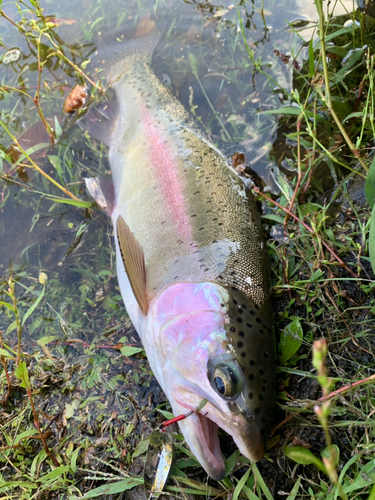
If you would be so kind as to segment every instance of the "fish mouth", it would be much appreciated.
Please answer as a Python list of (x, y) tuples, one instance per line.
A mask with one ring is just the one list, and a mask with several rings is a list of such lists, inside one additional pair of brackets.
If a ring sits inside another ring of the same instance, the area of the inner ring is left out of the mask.
[[(183, 435), (192, 452), (210, 477), (218, 481), (222, 480), (225, 476), (225, 462), (221, 451), (218, 433), (220, 428), (230, 435), (239, 449), (241, 453), (252, 461), (257, 462), (263, 459), (265, 453), (266, 441), (262, 435), (258, 426), (252, 422), (241, 419), (237, 419), (234, 415), (227, 421), (228, 416), (223, 415), (219, 409), (214, 405), (207, 403), (208, 412), (201, 414), (194, 413), (183, 420), (179, 421), (180, 428)], [(187, 408), (180, 403), (176, 403), (179, 407), (177, 414), (185, 413)]]
[(192, 415), (179, 422), (180, 428), (191, 450), (209, 476), (215, 480), (220, 481), (225, 477), (225, 463), (221, 452), (218, 434), (219, 426), (212, 420), (200, 414), (193, 413)]

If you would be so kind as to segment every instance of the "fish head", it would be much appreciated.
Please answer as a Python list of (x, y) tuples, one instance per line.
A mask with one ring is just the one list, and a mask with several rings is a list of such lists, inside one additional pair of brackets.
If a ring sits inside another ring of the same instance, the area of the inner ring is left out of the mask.
[[(182, 433), (195, 456), (209, 475), (218, 481), (225, 476), (225, 466), (220, 447), (218, 432), (219, 427), (231, 435), (241, 452), (252, 461), (259, 461), (264, 457), (267, 436), (271, 421), (274, 395), (274, 347), (269, 313), (258, 306), (241, 291), (226, 288), (215, 283), (177, 283), (166, 288), (150, 305), (148, 315), (147, 351), (151, 366), (171, 405), (175, 416), (194, 410), (193, 414), (179, 422)], [(207, 401), (199, 411), (195, 412), (203, 400)]]

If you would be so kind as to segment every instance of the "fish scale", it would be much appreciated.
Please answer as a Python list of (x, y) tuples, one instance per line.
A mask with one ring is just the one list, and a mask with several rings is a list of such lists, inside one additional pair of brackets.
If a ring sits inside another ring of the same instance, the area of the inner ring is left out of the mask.
[[(194, 410), (188, 418), (178, 423), (189, 446), (209, 475), (219, 480), (225, 475), (225, 465), (220, 450), (218, 426), (227, 431), (233, 438), (242, 453), (252, 460), (260, 460), (264, 456), (266, 440), (271, 421), (274, 393), (275, 364), (267, 252), (255, 203), (251, 193), (220, 151), (205, 137), (183, 107), (155, 76), (149, 64), (150, 55), (159, 37), (152, 33), (141, 38), (118, 45), (106, 60), (107, 77), (116, 93), (119, 108), (109, 143), (109, 157), (114, 187), (114, 199), (105, 199), (108, 188), (98, 180), (87, 180), (87, 186), (94, 197), (112, 218), (116, 237), (117, 272), (121, 291), (128, 313), (142, 340), (152, 370), (167, 396), (176, 416)], [(204, 411), (194, 412), (205, 400)]]

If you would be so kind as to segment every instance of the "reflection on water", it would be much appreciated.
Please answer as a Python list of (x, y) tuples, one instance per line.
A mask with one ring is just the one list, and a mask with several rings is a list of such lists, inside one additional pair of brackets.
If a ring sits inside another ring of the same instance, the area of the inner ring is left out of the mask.
[[(269, 181), (267, 170), (273, 163), (270, 153), (276, 130), (274, 119), (258, 112), (279, 107), (284, 98), (284, 90), (292, 89), (293, 65), (301, 65), (305, 52), (302, 37), (287, 23), (302, 18), (317, 21), (313, 2), (266, 0), (261, 12), (262, 2), (233, 1), (159, 0), (153, 3), (152, 12), (163, 35), (154, 53), (152, 65), (156, 74), (171, 85), (172, 90), (185, 106), (191, 110), (212, 139), (228, 156), (238, 151), (246, 153), (246, 163)], [(0, 66), (1, 82), (6, 91), (1, 94), (1, 119), (11, 133), (18, 137), (27, 132), (24, 148), (29, 143), (39, 166), (81, 199), (88, 199), (83, 185), (83, 177), (109, 172), (105, 146), (94, 143), (61, 113), (64, 99), (74, 85), (85, 81), (78, 69), (86, 71), (96, 79), (100, 76), (100, 56), (95, 57), (95, 50), (110, 39), (117, 38), (120, 44), (124, 28), (128, 36), (150, 9), (150, 1), (114, 0), (68, 0), (64, 2), (43, 2), (43, 17), (55, 26), (45, 35), (33, 28), (32, 22), (43, 28), (42, 21), (14, 1), (1, 6), (8, 17), (20, 26), (20, 30), (0, 16), (1, 58), (9, 49), (18, 48), (22, 54), (16, 61), (4, 61)], [(24, 169), (12, 168), (3, 160), (2, 169), (12, 182), (0, 181), (0, 235), (3, 243), (0, 258), (0, 274), (6, 278), (10, 272), (24, 272), (25, 287), (35, 283), (41, 269), (47, 273), (53, 296), (44, 313), (46, 317), (53, 318), (56, 311), (76, 327), (74, 334), (90, 337), (87, 319), (95, 317), (102, 327), (121, 318), (124, 314), (119, 302), (113, 255), (110, 249), (111, 228), (105, 216), (77, 207), (55, 203), (42, 194), (61, 194), (42, 177), (26, 168), (28, 181), (24, 187)], [(85, 221), (90, 223), (73, 252), (66, 256), (67, 250)], [(49, 136), (40, 125), (42, 117), (59, 138), (54, 145), (49, 144)], [(5, 129), (0, 128), (0, 144), (4, 152), (8, 151), (11, 140)], [(257, 67), (249, 58), (241, 30), (241, 22), (249, 51)], [(340, 8), (352, 10), (352, 2), (345, 1)], [(58, 324), (55, 334), (67, 335)], [(36, 107), (39, 95), (39, 112)]]

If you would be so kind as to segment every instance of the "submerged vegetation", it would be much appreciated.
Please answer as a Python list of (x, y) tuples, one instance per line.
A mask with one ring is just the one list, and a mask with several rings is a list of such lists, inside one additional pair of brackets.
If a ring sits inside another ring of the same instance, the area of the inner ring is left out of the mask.
[[(168, 84), (218, 146), (224, 151), (247, 182), (255, 177), (254, 194), (261, 203), (271, 262), (278, 357), (278, 395), (267, 457), (259, 464), (250, 464), (224, 435), (227, 475), (221, 483), (208, 481), (175, 429), (177, 456), (166, 491), (180, 499), (190, 495), (258, 499), (375, 499), (374, 410), (375, 219), (372, 213), (375, 196), (374, 123), (374, 44), (375, 20), (349, 3), (330, 2), (318, 0), (305, 19), (295, 19), (296, 5), (278, 6), (275, 0), (252, 2), (182, 2), (158, 0), (152, 6), (164, 29), (151, 63), (157, 75)], [(89, 87), (88, 107), (110, 98), (94, 53), (112, 31), (122, 41), (119, 30), (124, 24), (131, 35), (150, 9), (150, 2), (86, 0), (79, 2), (85, 16), (78, 18), (72, 1), (63, 12), (53, 2), (23, 1), (0, 2), (0, 101), (0, 229), (2, 240), (0, 260), (0, 345), (1, 370), (0, 455), (0, 492), (3, 499), (141, 498), (142, 472), (148, 434), (165, 418), (170, 418), (169, 408), (149, 368), (141, 344), (126, 315), (117, 283), (110, 222), (92, 204), (84, 189), (84, 177), (109, 173), (105, 146), (94, 141), (75, 124), (81, 113), (66, 117), (61, 112), (65, 98), (76, 84)]]

